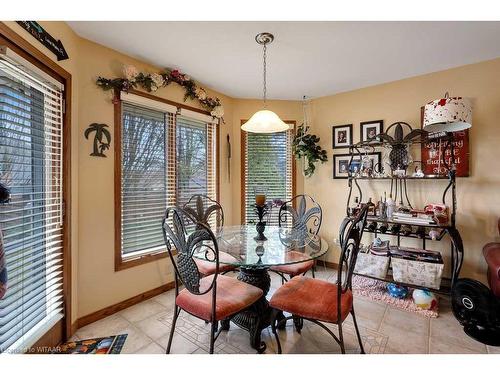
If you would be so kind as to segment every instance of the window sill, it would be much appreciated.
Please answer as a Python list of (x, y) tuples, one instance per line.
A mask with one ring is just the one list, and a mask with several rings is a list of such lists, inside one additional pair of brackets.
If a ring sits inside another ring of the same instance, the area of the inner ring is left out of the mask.
[(140, 255), (136, 257), (132, 256), (125, 258), (122, 256), (116, 258), (115, 265), (115, 272), (116, 272), (137, 266), (156, 261), (160, 259), (166, 258), (169, 256), (167, 250), (162, 250), (160, 251), (154, 252)]

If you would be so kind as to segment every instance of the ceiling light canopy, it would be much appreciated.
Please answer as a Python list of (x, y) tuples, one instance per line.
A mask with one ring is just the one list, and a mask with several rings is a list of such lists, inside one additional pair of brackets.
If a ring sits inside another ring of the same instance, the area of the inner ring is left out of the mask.
[(285, 131), (289, 129), (289, 126), (281, 120), (277, 114), (267, 109), (267, 96), (266, 77), (267, 73), (266, 68), (266, 62), (267, 44), (271, 43), (274, 39), (274, 35), (264, 32), (259, 34), (254, 38), (258, 44), (263, 45), (263, 101), (264, 109), (257, 112), (244, 124), (241, 127), (242, 130), (254, 133), (273, 133)]

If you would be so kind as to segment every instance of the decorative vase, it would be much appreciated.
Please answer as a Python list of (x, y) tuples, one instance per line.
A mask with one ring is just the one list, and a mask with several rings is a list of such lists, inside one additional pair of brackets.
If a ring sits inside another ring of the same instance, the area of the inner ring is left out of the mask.
[(308, 167), (308, 159), (306, 155), (304, 155), (302, 159), (302, 173), (305, 178), (306, 176), (306, 171)]

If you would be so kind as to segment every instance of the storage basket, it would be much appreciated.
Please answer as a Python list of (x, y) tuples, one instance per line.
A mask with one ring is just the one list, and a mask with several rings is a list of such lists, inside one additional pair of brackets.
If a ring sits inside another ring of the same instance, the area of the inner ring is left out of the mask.
[(374, 255), (367, 253), (363, 253), (359, 252), (358, 255), (354, 271), (356, 273), (370, 276), (383, 279), (385, 278), (388, 270), (390, 260), (389, 256)]
[(394, 281), (403, 283), (416, 285), (429, 288), (439, 289), (441, 281), (444, 265), (442, 262), (438, 263), (434, 263), (391, 257), (392, 269), (393, 277)]

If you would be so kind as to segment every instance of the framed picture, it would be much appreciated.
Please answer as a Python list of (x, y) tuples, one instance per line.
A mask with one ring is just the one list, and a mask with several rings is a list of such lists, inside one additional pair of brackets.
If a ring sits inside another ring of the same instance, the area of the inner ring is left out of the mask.
[(370, 177), (375, 170), (379, 171), (381, 159), (381, 152), (375, 152), (362, 155), (355, 155), (351, 162), (351, 154), (333, 154), (333, 179), (345, 179), (349, 177), (349, 173), (354, 174), (360, 173), (363, 176)]
[(332, 148), (347, 148), (352, 145), (352, 124), (345, 124), (347, 125), (332, 126)]
[(372, 139), (377, 135), (383, 132), (383, 120), (377, 120), (375, 121), (360, 122), (360, 138), (362, 142), (371, 140), (370, 144), (380, 144), (380, 139)]
[(348, 174), (349, 170), (353, 171), (355, 170), (359, 170), (360, 164), (360, 160), (353, 159), (352, 163), (350, 163), (352, 154), (333, 154), (333, 179), (343, 179), (348, 178)]

